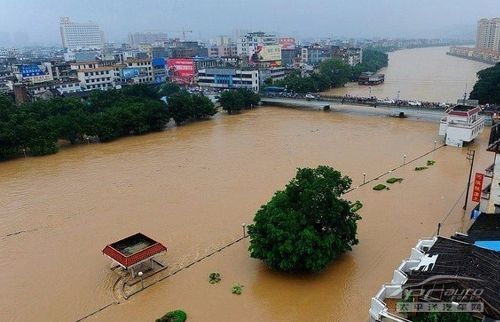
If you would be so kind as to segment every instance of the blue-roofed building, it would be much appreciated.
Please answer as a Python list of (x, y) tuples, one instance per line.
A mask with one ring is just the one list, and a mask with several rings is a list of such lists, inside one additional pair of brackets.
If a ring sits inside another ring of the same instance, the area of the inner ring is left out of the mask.
[(42, 63), (22, 64), (16, 65), (16, 70), (15, 74), (17, 78), (20, 82), (26, 82), (36, 84), (34, 83), (39, 83), (53, 80), (52, 69), (51, 63), (47, 62)]

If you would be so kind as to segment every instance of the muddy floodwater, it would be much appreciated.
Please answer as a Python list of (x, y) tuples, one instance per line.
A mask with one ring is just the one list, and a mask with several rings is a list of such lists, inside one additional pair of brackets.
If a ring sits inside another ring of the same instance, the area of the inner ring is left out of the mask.
[[(420, 237), (433, 235), (438, 222), (443, 222), (443, 235), (465, 230), (469, 223), (468, 216), (461, 210), (468, 171), (465, 149), (443, 147), (391, 174), (405, 179), (401, 184), (396, 184), (388, 191), (372, 191), (373, 184), (387, 180), (387, 176), (347, 194), (346, 198), (364, 202), (358, 229), (360, 243), (318, 275), (286, 275), (270, 271), (260, 261), (249, 258), (246, 239), (126, 300), (116, 297), (113, 286), (118, 276), (110, 270), (110, 260), (100, 253), (105, 245), (140, 231), (166, 244), (169, 252), (160, 258), (172, 272), (241, 237), (241, 223), (250, 223), (257, 209), (294, 176), (296, 167), (315, 167), (321, 164), (330, 165), (353, 178), (353, 187), (362, 184), (364, 171), (368, 180), (402, 164), (404, 154), (407, 161), (433, 150), (438, 131), (438, 123), (387, 117), (269, 107), (263, 107), (237, 115), (219, 115), (213, 119), (143, 136), (121, 139), (111, 143), (76, 146), (47, 157), (20, 159), (0, 164), (0, 313), (2, 321), (74, 321), (106, 306), (102, 311), (88, 317), (87, 321), (151, 321), (170, 310), (183, 308), (192, 321), (366, 321), (371, 298), (383, 283), (389, 281), (393, 271)], [(493, 155), (485, 150), (489, 128), (469, 147), (477, 150), (475, 170), (481, 171), (493, 161)], [(222, 282), (212, 286), (206, 279), (213, 270), (222, 273)], [(413, 167), (424, 165), (428, 158), (437, 162), (426, 171), (415, 172)], [(242, 296), (233, 295), (230, 290), (233, 283), (244, 284)]]
[(328, 91), (329, 94), (338, 95), (347, 95), (367, 97), (374, 96), (382, 99), (386, 98), (395, 99), (399, 96), (402, 99), (438, 102), (448, 102), (455, 103), (457, 98), (462, 98), (465, 91), (470, 92), (477, 79), (476, 71), (492, 66), (487, 64), (446, 55), (449, 47), (435, 47), (431, 48), (424, 48), (401, 50), (389, 53), (389, 66), (379, 72), (385, 74), (385, 81), (382, 85), (370, 86), (361, 86), (356, 83), (349, 83), (344, 87)]

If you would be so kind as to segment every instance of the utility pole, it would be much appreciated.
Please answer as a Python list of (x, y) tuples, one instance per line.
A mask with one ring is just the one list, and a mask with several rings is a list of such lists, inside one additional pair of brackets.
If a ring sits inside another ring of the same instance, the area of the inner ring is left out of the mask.
[(467, 153), (467, 160), (469, 160), (470, 164), (470, 168), (467, 186), (466, 191), (465, 204), (464, 202), (463, 210), (466, 210), (468, 201), (469, 191), (470, 186), (473, 167), (475, 155), (475, 150), (469, 150)]

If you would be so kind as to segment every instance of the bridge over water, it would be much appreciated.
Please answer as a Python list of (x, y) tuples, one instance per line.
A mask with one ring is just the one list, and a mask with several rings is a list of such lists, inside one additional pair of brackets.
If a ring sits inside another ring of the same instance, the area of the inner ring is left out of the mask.
[(287, 107), (308, 108), (318, 110), (324, 110), (327, 105), (330, 111), (364, 115), (382, 115), (398, 117), (401, 111), (404, 113), (405, 117), (428, 120), (437, 122), (446, 115), (445, 111), (440, 109), (431, 109), (423, 107), (418, 107), (382, 105), (372, 106), (350, 103), (342, 103), (321, 97), (319, 100), (308, 100), (301, 98), (267, 97), (262, 97), (261, 101), (263, 105), (267, 105)]

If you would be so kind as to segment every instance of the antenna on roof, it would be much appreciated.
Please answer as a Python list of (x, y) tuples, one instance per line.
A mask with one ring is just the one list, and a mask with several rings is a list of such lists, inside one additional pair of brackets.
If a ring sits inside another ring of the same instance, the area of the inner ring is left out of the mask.
[(464, 106), (466, 104), (467, 92), (467, 87), (468, 85), (466, 81), (465, 88), (463, 102)]

